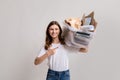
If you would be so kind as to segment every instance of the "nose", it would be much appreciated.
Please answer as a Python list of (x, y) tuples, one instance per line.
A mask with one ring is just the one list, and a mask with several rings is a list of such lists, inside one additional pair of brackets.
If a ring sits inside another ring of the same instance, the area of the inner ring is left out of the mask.
[(57, 30), (53, 29), (53, 33), (57, 32), (55, 31)]

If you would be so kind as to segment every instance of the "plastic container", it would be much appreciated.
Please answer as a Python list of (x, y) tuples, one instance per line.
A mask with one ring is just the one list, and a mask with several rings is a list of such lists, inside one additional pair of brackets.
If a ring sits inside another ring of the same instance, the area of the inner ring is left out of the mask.
[[(86, 26), (88, 26), (87, 29), (83, 28), (82, 28), (79, 30), (72, 28), (74, 27), (66, 26), (66, 28), (67, 28), (65, 37), (65, 41), (66, 45), (70, 47), (81, 48), (82, 47), (83, 48), (88, 47), (88, 46), (90, 42), (93, 37), (94, 32), (89, 32), (89, 27), (88, 29), (89, 25)], [(90, 26), (91, 26), (91, 25), (90, 24)]]

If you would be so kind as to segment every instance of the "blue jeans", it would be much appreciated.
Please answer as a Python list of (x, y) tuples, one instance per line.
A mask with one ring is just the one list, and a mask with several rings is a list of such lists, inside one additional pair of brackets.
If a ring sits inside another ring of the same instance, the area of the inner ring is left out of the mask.
[(48, 69), (47, 77), (46, 80), (70, 80), (70, 75), (69, 70), (63, 71), (58, 72), (60, 71), (54, 71), (50, 69)]

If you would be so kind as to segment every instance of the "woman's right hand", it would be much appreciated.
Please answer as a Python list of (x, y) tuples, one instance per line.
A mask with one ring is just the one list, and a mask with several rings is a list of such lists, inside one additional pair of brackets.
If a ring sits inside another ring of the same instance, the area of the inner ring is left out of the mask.
[(52, 49), (48, 49), (47, 54), (49, 55), (47, 56), (53, 55), (58, 47)]

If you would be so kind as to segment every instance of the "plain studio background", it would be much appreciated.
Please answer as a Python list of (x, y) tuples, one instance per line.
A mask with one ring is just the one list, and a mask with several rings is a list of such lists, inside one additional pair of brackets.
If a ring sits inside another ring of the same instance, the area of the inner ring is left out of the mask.
[(71, 80), (120, 80), (120, 47), (119, 48), (120, 42), (120, 31), (120, 15), (119, 17), (120, 11), (119, 9), (120, 5), (120, 1), (118, 0), (64, 0), (0, 0), (0, 80), (45, 80), (46, 75), (47, 71), (47, 60), (46, 60), (41, 64), (37, 66), (36, 67), (33, 63), (35, 58), (38, 54), (41, 47), (43, 46), (45, 37), (45, 31), (48, 24), (51, 20), (57, 20), (63, 27), (63, 21), (65, 18), (72, 17), (80, 17), (80, 19), (85, 12), (86, 16), (88, 14), (92, 11), (95, 11), (95, 17), (98, 23), (96, 34), (94, 38), (91, 42), (90, 44), (89, 51), (87, 54), (77, 53), (79, 52), (70, 51), (71, 54), (68, 53), (70, 62)]

